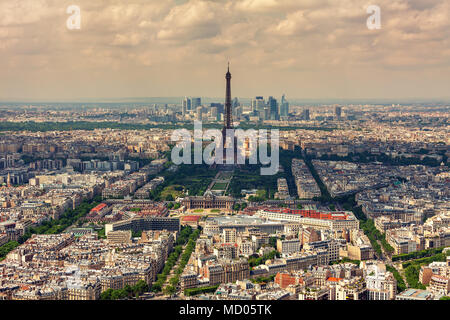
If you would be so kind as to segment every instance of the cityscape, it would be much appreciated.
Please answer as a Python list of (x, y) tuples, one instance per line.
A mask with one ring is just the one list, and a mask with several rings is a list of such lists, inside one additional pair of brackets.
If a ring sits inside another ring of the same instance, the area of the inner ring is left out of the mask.
[[(192, 302), (226, 300), (450, 300), (450, 100), (441, 98), (407, 99), (300, 99), (284, 93), (277, 95), (264, 89), (253, 97), (238, 97), (242, 63), (234, 56), (229, 59), (221, 59), (203, 81), (220, 85), (211, 95), (187, 95), (103, 101), (99, 99), (50, 102), (41, 99), (5, 99), (0, 104), (0, 300), (130, 300), (135, 301), (180, 300)], [(207, 154), (212, 156), (213, 162), (197, 161)], [(239, 131), (249, 134), (239, 143)], [(194, 129), (201, 123), (200, 138)], [(268, 167), (275, 168), (273, 172), (263, 174)], [(222, 92), (221, 97), (215, 98), (215, 92)]]

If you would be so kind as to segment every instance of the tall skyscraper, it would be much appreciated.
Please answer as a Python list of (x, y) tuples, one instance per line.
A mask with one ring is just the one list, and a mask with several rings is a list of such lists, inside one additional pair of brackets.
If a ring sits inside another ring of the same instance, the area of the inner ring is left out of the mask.
[(278, 105), (277, 100), (270, 96), (268, 100), (268, 104), (270, 115), (270, 120), (279, 120), (278, 107)]
[(191, 110), (192, 108), (192, 106), (191, 99), (187, 97), (186, 96), (182, 102), (182, 107), (185, 107), (186, 110)]
[(310, 120), (310, 110), (308, 109), (304, 109), (303, 112), (303, 119), (306, 120)]
[(262, 115), (261, 119), (262, 117), (262, 120), (270, 120), (270, 108), (268, 107), (264, 107), (264, 109), (261, 113)]
[(279, 114), (283, 117), (287, 117), (289, 112), (289, 104), (287, 100), (285, 99), (285, 95), (283, 94), (281, 99), (280, 110)]
[(239, 106), (235, 108), (233, 108), (236, 119), (240, 119), (242, 115), (242, 108), (243, 107)]
[(219, 119), (218, 114), (218, 112), (217, 107), (211, 107), (210, 111), (211, 113), (211, 117), (217, 120)]
[(233, 109), (239, 107), (240, 105), (239, 101), (237, 97), (236, 96), (233, 100), (232, 105)]
[(196, 113), (197, 119), (198, 121), (202, 121), (202, 119), (203, 107), (199, 106), (196, 109)]
[(265, 104), (264, 99), (262, 96), (257, 96), (253, 99), (252, 100), (252, 112), (253, 114), (257, 114), (262, 111), (264, 111)]
[(342, 112), (342, 107), (338, 106), (336, 106), (335, 109), (336, 118), (339, 120), (341, 120)]
[(201, 100), (201, 98), (197, 97), (193, 98), (191, 98), (192, 102), (192, 109), (194, 110), (198, 109), (196, 108), (202, 105)]
[(223, 114), (224, 112), (224, 104), (220, 103), (211, 103), (210, 106), (212, 109), (213, 107), (217, 108), (217, 112), (220, 114)]

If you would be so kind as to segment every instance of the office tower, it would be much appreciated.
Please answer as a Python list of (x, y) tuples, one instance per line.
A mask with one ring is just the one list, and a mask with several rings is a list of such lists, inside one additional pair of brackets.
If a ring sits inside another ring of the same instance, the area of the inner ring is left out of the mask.
[(234, 110), (235, 112), (234, 113), (237, 119), (240, 119), (242, 115), (242, 107), (240, 106), (236, 107)]
[(289, 104), (287, 100), (286, 101), (285, 96), (283, 93), (280, 106), (280, 116), (285, 117), (287, 117), (289, 112)]
[(270, 120), (279, 120), (278, 107), (278, 105), (277, 100), (270, 96), (268, 100), (268, 104), (270, 115)]
[(185, 107), (186, 110), (192, 110), (192, 103), (190, 98), (187, 97), (186, 96), (182, 102), (182, 107)]
[(182, 116), (184, 117), (186, 114), (186, 106), (183, 102), (182, 107)]
[(196, 110), (198, 106), (201, 106), (201, 98), (197, 97), (193, 98), (191, 98), (192, 102), (192, 109), (195, 110)]
[(339, 120), (341, 119), (342, 113), (342, 107), (338, 106), (336, 106), (335, 109), (336, 118)]
[(261, 119), (262, 117), (262, 120), (270, 120), (270, 111), (269, 107), (264, 107), (264, 109), (261, 113), (262, 115)]
[(218, 115), (217, 107), (212, 107), (211, 110), (211, 117), (215, 118), (217, 121)]
[(310, 120), (310, 110), (308, 109), (304, 109), (303, 112), (303, 119), (306, 120)]
[(199, 106), (196, 109), (196, 113), (197, 119), (198, 121), (202, 121), (202, 117), (203, 107)]
[(251, 102), (251, 112), (254, 114), (256, 114), (257, 109), (256, 104), (256, 99), (252, 99)]
[(220, 113), (224, 113), (224, 104), (220, 103), (211, 103), (210, 106), (212, 109), (213, 107), (217, 108), (217, 112)]
[(234, 109), (240, 106), (240, 105), (239, 101), (237, 97), (236, 96), (233, 100), (232, 105), (233, 109)]
[(264, 98), (261, 96), (257, 96), (253, 99), (252, 100), (252, 111), (254, 114), (258, 114), (260, 111), (264, 111), (265, 103)]

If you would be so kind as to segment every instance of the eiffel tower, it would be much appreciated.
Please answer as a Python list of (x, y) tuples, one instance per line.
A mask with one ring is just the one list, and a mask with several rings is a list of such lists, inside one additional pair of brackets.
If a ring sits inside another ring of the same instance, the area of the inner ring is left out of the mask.
[[(231, 88), (231, 78), (230, 68), (228, 62), (228, 68), (227, 72), (225, 76), (226, 80), (226, 96), (225, 100), (224, 121), (224, 126), (222, 130), (223, 159), (223, 165), (219, 165), (220, 170), (233, 170), (235, 165), (237, 162), (237, 143), (236, 139), (234, 135), (234, 130), (232, 118)], [(226, 157), (227, 149), (231, 149), (229, 148), (233, 148), (233, 164), (226, 163)], [(227, 140), (227, 130), (232, 132), (228, 132), (229, 135)], [(229, 145), (232, 143), (232, 146)]]

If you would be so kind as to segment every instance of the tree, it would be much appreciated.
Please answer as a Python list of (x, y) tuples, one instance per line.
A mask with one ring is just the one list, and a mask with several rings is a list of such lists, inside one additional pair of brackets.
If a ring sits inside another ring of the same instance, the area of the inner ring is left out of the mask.
[(169, 282), (172, 286), (176, 286), (178, 284), (179, 280), (178, 276), (176, 276), (172, 277), (169, 281)]
[(212, 286), (196, 288), (185, 289), (184, 294), (187, 296), (191, 296), (203, 293), (208, 293), (215, 292), (219, 286), (220, 285), (214, 285), (216, 286)]
[(174, 286), (170, 285), (166, 287), (165, 286), (164, 293), (168, 295), (172, 295), (175, 294), (176, 290)]
[(110, 300), (112, 299), (111, 295), (114, 290), (110, 288), (111, 289), (108, 289), (100, 294), (100, 299), (103, 300)]
[(152, 289), (153, 292), (160, 292), (162, 287), (162, 285), (161, 281), (158, 280), (158, 281), (153, 284)]
[(277, 237), (271, 237), (270, 236), (269, 241), (270, 246), (274, 247), (275, 249), (277, 245)]

